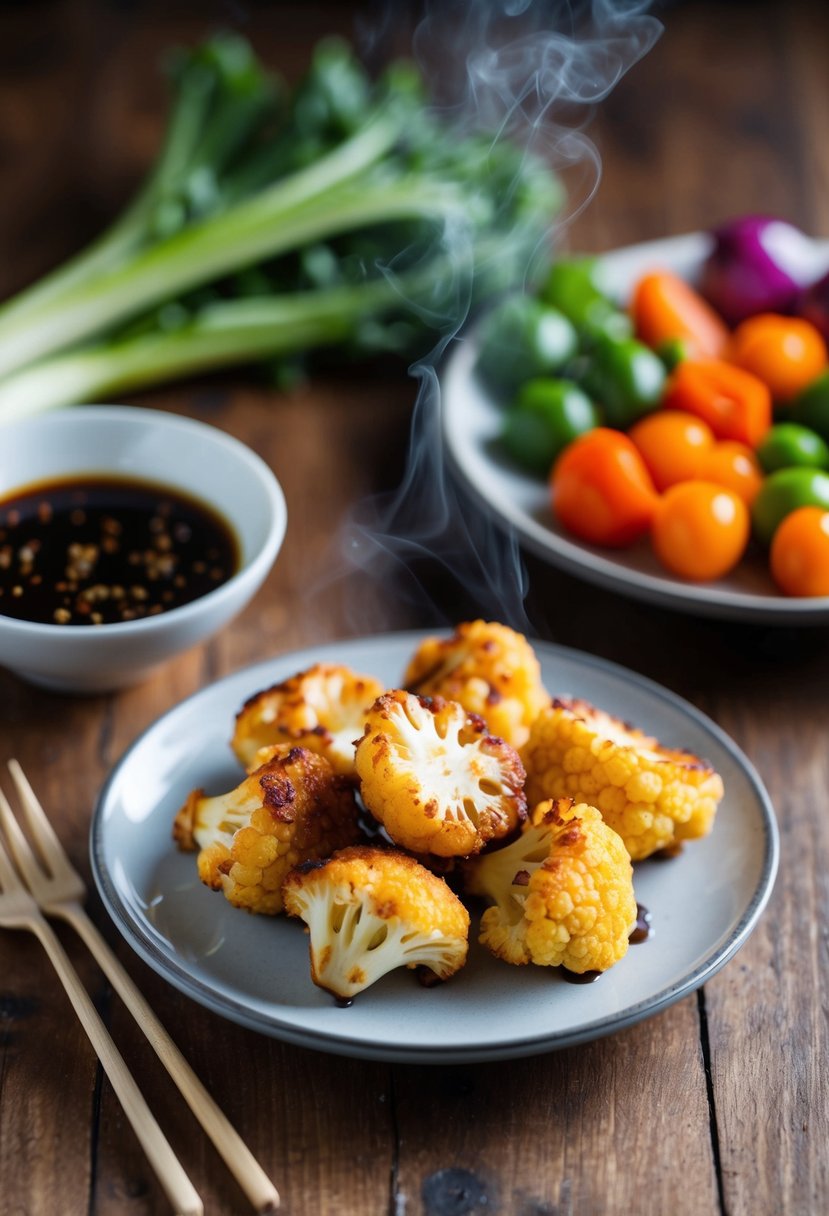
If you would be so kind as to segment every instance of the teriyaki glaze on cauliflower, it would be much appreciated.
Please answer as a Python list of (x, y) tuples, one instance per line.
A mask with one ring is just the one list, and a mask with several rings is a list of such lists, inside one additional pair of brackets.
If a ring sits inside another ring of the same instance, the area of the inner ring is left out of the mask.
[(518, 748), (526, 741), (532, 721), (551, 698), (542, 685), (539, 661), (525, 636), (499, 623), (476, 620), (459, 624), (452, 636), (428, 638), (421, 643), (408, 665), (403, 682), (407, 690), (423, 696), (438, 695), (461, 704), (467, 711), (483, 717), (491, 733)]
[(721, 777), (706, 762), (688, 752), (664, 747), (655, 739), (582, 700), (555, 699), (537, 718), (521, 755), (527, 771), (527, 796), (531, 805), (543, 799), (568, 797), (597, 806), (605, 821), (621, 836), (633, 861), (643, 859), (662, 849), (709, 833), (724, 789)]
[(314, 983), (346, 1001), (394, 969), (424, 966), (444, 981), (465, 965), (468, 946), (469, 917), (466, 908), (443, 881), (408, 856), (395, 850), (360, 846), (343, 849), (327, 861), (302, 863), (285, 878), (284, 898), (287, 914), (302, 919), (309, 929), (311, 975)]
[(337, 772), (349, 775), (354, 774), (354, 741), (363, 729), (365, 711), (384, 690), (384, 686), (373, 677), (359, 674), (342, 665), (317, 663), (308, 669), (249, 698), (236, 716), (232, 747), (239, 760), (247, 767), (254, 763), (259, 749), (277, 743), (297, 745), (325, 755)]
[(710, 831), (724, 786), (719, 775), (696, 755), (670, 748), (581, 699), (551, 699), (541, 683), (540, 665), (528, 640), (505, 625), (477, 620), (459, 624), (451, 637), (426, 639), (418, 646), (405, 671), (406, 688), (387, 689), (378, 680), (336, 663), (318, 663), (249, 698), (236, 717), (232, 746), (249, 773), (234, 790), (213, 797), (194, 789), (175, 818), (174, 836), (181, 848), (198, 850), (199, 878), (237, 907), (271, 916), (283, 912), (304, 921), (310, 935), (311, 978), (345, 1003), (393, 969), (422, 967), (444, 980), (465, 965), (470, 914), (440, 875), (462, 880), (463, 895), (485, 899), (478, 941), (506, 963), (562, 968), (579, 975), (608, 970), (626, 954), (637, 917), (632, 862)]
[(394, 689), (379, 697), (367, 714), (365, 729), (356, 746), (356, 764), (362, 800), (396, 845), (420, 854), (435, 854), (442, 857), (464, 856), (479, 852), (489, 841), (507, 836), (523, 819), (527, 808), (523, 788), (525, 775), (517, 752), (504, 741), (489, 734), (481, 719), (469, 714), (458, 704), (439, 697), (425, 698)]
[(492, 902), (482, 916), (479, 941), (495, 955), (508, 963), (562, 966), (572, 972), (605, 971), (625, 955), (637, 916), (630, 858), (620, 838), (603, 821), (597, 809), (585, 804), (575, 805), (569, 798), (538, 804), (519, 838), (509, 845), (466, 863), (466, 890)]
[(227, 794), (207, 797), (202, 790), (193, 790), (175, 818), (173, 836), (182, 849), (200, 848), (197, 864), (200, 880), (213, 889), (222, 891), (233, 906), (273, 916), (283, 911), (282, 884), (287, 873), (301, 861), (329, 856), (333, 852), (359, 840), (358, 811), (351, 785), (335, 772), (326, 758), (301, 747), (274, 747), (270, 757)]

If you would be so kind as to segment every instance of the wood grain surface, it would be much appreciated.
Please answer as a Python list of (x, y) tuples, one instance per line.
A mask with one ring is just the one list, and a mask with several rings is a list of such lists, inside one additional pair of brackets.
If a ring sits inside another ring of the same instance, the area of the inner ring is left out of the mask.
[[(703, 989), (645, 1023), (586, 1046), (516, 1062), (425, 1068), (354, 1061), (291, 1047), (224, 1021), (173, 991), (120, 941), (93, 891), (89, 910), (186, 1055), (272, 1176), (293, 1216), (507, 1216), (819, 1214), (829, 1210), (828, 986), (829, 966), (829, 639), (826, 629), (764, 629), (687, 617), (593, 590), (527, 556), (529, 623), (535, 634), (627, 664), (704, 708), (753, 759), (774, 800), (782, 836), (782, 865), (771, 903), (748, 945)], [(0, 761), (16, 755), (34, 782), (76, 864), (86, 876), (89, 818), (103, 779), (124, 750), (160, 713), (221, 675), (267, 656), (342, 636), (448, 621), (489, 606), (506, 592), (456, 579), (438, 562), (418, 563), (417, 595), (399, 569), (381, 580), (349, 567), (340, 531), (351, 508), (397, 486), (404, 470), (416, 384), (402, 372), (352, 369), (320, 375), (291, 393), (279, 393), (246, 373), (189, 383), (134, 400), (208, 421), (243, 439), (267, 459), (284, 485), (291, 519), (285, 546), (269, 579), (250, 607), (219, 637), (164, 667), (154, 679), (117, 695), (79, 698), (39, 692), (0, 672)], [(742, 212), (774, 212), (829, 237), (829, 93), (826, 82), (829, 12), (824, 4), (694, 2), (663, 7), (664, 36), (598, 109), (589, 128), (604, 167), (595, 197), (562, 238), (572, 248), (597, 249), (703, 227)], [(349, 4), (42, 2), (0, 8), (0, 295), (5, 295), (77, 248), (122, 204), (154, 152), (164, 116), (163, 91), (155, 67), (163, 47), (224, 24), (241, 27), (270, 64), (296, 79), (316, 38), (333, 30), (346, 33), (370, 12)], [(18, 933), (0, 935), (0, 1212), (5, 1216), (156, 1216), (168, 1206), (37, 944)], [(245, 1201), (131, 1022), (71, 933), (58, 932), (211, 1214), (244, 1213)]]

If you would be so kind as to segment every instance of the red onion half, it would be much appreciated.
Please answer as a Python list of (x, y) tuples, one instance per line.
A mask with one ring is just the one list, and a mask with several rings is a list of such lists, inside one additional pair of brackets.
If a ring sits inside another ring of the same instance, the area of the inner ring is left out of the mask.
[(715, 246), (701, 270), (700, 291), (732, 327), (748, 316), (764, 312), (791, 312), (803, 287), (811, 283), (821, 267), (816, 267), (812, 242), (802, 231), (785, 221), (768, 217), (748, 216), (727, 223), (714, 231)]

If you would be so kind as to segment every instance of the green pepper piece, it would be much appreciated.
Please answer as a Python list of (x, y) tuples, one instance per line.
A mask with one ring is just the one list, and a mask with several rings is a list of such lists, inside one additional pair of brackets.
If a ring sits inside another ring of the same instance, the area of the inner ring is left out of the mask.
[(559, 260), (553, 265), (540, 294), (547, 303), (561, 311), (580, 330), (593, 330), (607, 314), (615, 310), (615, 306), (599, 287), (596, 280), (597, 259), (589, 257)]
[(650, 412), (659, 405), (667, 375), (664, 364), (650, 348), (633, 339), (616, 340), (602, 334), (597, 341), (583, 381), (583, 386), (602, 411), (607, 425), (620, 429), (626, 429), (640, 417)]
[(568, 379), (538, 378), (523, 385), (515, 402), (506, 414), (502, 436), (505, 447), (516, 461), (532, 472), (542, 476), (547, 475), (555, 459), (567, 444), (599, 424), (598, 413), (592, 401), (576, 383)]
[(829, 444), (829, 371), (824, 371), (809, 385), (796, 396), (790, 408), (787, 412), (793, 421), (809, 428), (814, 431)]
[(589, 257), (562, 260), (554, 264), (541, 291), (541, 296), (548, 304), (562, 312), (577, 329), (582, 347), (589, 347), (597, 336), (604, 334), (620, 339), (634, 336), (631, 317), (619, 308), (599, 287), (597, 277), (598, 259)]
[(690, 357), (691, 352), (687, 340), (677, 337), (666, 339), (656, 348), (656, 352), (663, 363), (668, 372), (673, 371), (679, 363)]
[(482, 328), (480, 353), (477, 366), (480, 374), (491, 387), (507, 396), (511, 396), (522, 382), (560, 370), (577, 351), (578, 339), (574, 327), (562, 313), (546, 306), (531, 296), (519, 295), (508, 298), (489, 314)]
[(754, 530), (759, 540), (766, 545), (770, 544), (775, 531), (785, 517), (798, 508), (811, 505), (829, 510), (829, 475), (816, 469), (791, 467), (775, 471), (766, 478), (752, 505), (751, 511)]
[(765, 472), (770, 473), (782, 468), (801, 467), (829, 469), (829, 445), (814, 431), (796, 422), (781, 422), (771, 427), (757, 447), (755, 453), (760, 464)]
[(634, 329), (631, 317), (625, 312), (611, 308), (611, 310), (594, 315), (593, 325), (584, 331), (582, 345), (589, 349), (594, 342), (604, 336), (617, 340), (629, 339), (634, 337)]

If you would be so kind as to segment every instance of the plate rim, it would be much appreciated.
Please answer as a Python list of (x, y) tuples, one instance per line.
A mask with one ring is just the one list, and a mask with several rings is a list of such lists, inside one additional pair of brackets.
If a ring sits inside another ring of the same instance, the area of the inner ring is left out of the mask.
[[(441, 432), (450, 468), (456, 480), (500, 529), (513, 528), (520, 542), (541, 559), (585, 581), (626, 596), (678, 611), (750, 623), (784, 625), (829, 624), (829, 596), (797, 598), (718, 588), (716, 583), (698, 584), (631, 569), (598, 552), (545, 527), (505, 495), (496, 505), (474, 477), (468, 454), (478, 451), (461, 442), (463, 427), (453, 427), (447, 400), (461, 398), (464, 384), (473, 373), (479, 325), (464, 333), (454, 345), (440, 369), (441, 409)], [(618, 247), (595, 255), (600, 274), (612, 273), (614, 265), (660, 256), (685, 264), (694, 263), (704, 252), (712, 237), (704, 231), (694, 231)], [(829, 240), (812, 238), (819, 257), (829, 258)]]
[(405, 1044), (372, 1044), (334, 1033), (297, 1028), (272, 1016), (262, 1016), (228, 993), (219, 993), (159, 949), (130, 914), (105, 865), (103, 835), (108, 794), (125, 762), (163, 722), (201, 697), (207, 698), (222, 686), (285, 662), (304, 661), (326, 648), (371, 642), (381, 648), (389, 643), (410, 644), (444, 630), (404, 630), (359, 637), (345, 637), (282, 653), (240, 668), (193, 692), (156, 718), (127, 747), (111, 769), (98, 795), (90, 823), (89, 852), (93, 880), (109, 917), (131, 949), (165, 981), (218, 1016), (293, 1045), (354, 1058), (387, 1062), (434, 1064), (471, 1063), (525, 1057), (558, 1050), (611, 1035), (656, 1014), (698, 989), (736, 954), (753, 931), (772, 894), (779, 864), (780, 838), (772, 801), (755, 766), (728, 733), (694, 704), (649, 677), (616, 662), (562, 644), (528, 638), (535, 651), (560, 656), (636, 684), (645, 693), (682, 711), (713, 737), (742, 770), (756, 798), (763, 832), (763, 855), (759, 877), (752, 895), (725, 942), (708, 953), (689, 975), (627, 1008), (623, 1014), (607, 1015), (569, 1031), (546, 1033), (483, 1047), (451, 1045), (407, 1048)]

